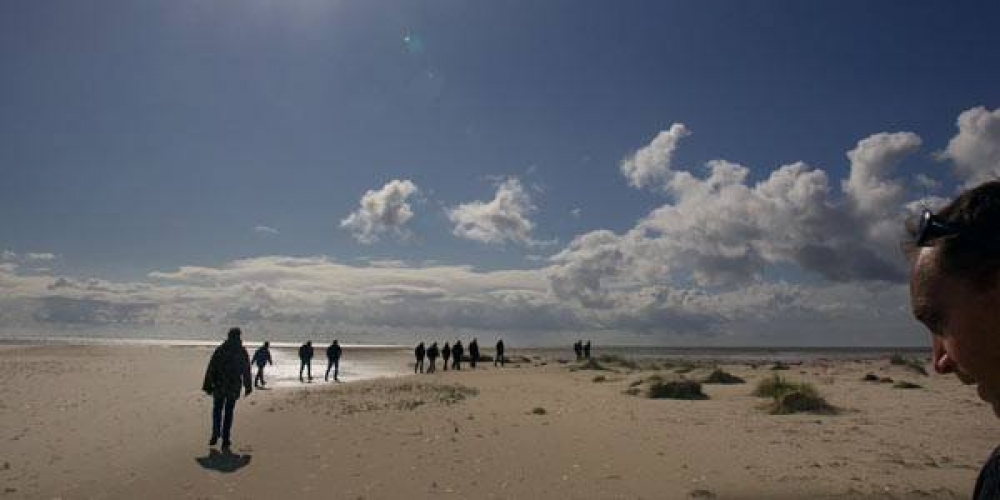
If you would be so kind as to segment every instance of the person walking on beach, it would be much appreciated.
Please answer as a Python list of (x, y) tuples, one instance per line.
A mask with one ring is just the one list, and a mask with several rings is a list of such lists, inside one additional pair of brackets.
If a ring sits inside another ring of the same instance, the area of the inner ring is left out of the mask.
[(495, 368), (499, 362), (500, 367), (503, 367), (505, 362), (504, 355), (504, 351), (505, 347), (502, 339), (499, 339), (496, 344), (496, 352), (494, 360), (494, 366)]
[(476, 337), (469, 343), (470, 365), (471, 369), (475, 369), (480, 356), (479, 346)]
[[(910, 222), (907, 229), (912, 239), (905, 248), (910, 265), (910, 301), (914, 316), (927, 327), (931, 334), (933, 367), (938, 374), (954, 373), (962, 383), (978, 385), (978, 396), (990, 405), (995, 415), (1000, 416), (1000, 334), (996, 331), (1000, 326), (1000, 251), (1000, 181), (990, 181), (963, 192), (937, 214), (925, 208), (918, 220)], [(979, 500), (1000, 498), (1000, 447), (997, 447), (981, 469), (974, 489), (973, 498)]]
[(324, 378), (325, 382), (329, 380), (329, 375), (331, 367), (334, 369), (334, 381), (339, 382), (339, 363), (342, 353), (342, 349), (337, 339), (335, 339), (330, 346), (329, 345), (326, 352), (328, 360), (328, 364)]
[(461, 370), (461, 363), (462, 357), (464, 353), (464, 349), (460, 340), (454, 343), (452, 347), (452, 353), (453, 361), (452, 368), (455, 370)]
[(436, 342), (432, 342), (432, 343), (427, 350), (426, 355), (429, 361), (429, 366), (426, 373), (434, 373), (436, 370), (436, 361), (439, 355), (439, 349)]
[(577, 362), (582, 360), (582, 341), (578, 340), (573, 345), (573, 347), (576, 357)]
[(311, 341), (308, 341), (300, 346), (298, 353), (300, 360), (300, 371), (299, 376), (300, 382), (303, 382), (303, 370), (305, 370), (308, 376), (308, 381), (312, 382), (311, 369), (311, 359), (313, 358), (314, 352)]
[(254, 380), (254, 386), (257, 387), (264, 388), (266, 384), (264, 377), (264, 370), (265, 364), (271, 364), (273, 367), (273, 363), (269, 349), (269, 342), (265, 341), (261, 347), (256, 350), (252, 360), (257, 367), (257, 371)]
[(583, 348), (583, 354), (585, 359), (590, 359), (591, 357), (591, 343), (589, 339), (584, 345)]
[(208, 364), (202, 390), (213, 397), (212, 428), (209, 446), (215, 446), (222, 437), (222, 446), (225, 450), (231, 447), (231, 430), (234, 418), (235, 405), (240, 396), (241, 387), (244, 391), (244, 395), (248, 397), (252, 393), (249, 356), (242, 344), (241, 331), (237, 326), (229, 330), (226, 341), (216, 348)]
[(414, 368), (414, 373), (418, 373), (419, 368), (419, 373), (423, 373), (424, 369), (425, 347), (424, 342), (420, 342), (416, 347), (414, 353), (416, 360)]
[(451, 356), (451, 348), (448, 342), (445, 342), (442, 350), (443, 368), (446, 372), (448, 369), (449, 360)]

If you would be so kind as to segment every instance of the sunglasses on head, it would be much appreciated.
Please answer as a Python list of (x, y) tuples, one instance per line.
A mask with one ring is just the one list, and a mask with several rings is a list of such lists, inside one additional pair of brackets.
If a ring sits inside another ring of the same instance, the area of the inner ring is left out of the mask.
[(924, 208), (920, 216), (916, 233), (916, 246), (921, 247), (931, 246), (934, 241), (942, 238), (957, 235), (962, 231), (958, 226), (944, 221), (937, 217), (929, 209)]

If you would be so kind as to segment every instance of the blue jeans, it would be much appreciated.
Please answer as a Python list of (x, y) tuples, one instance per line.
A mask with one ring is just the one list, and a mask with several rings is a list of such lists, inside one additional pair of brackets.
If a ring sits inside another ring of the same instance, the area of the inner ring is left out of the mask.
[(221, 428), (221, 436), (224, 443), (230, 443), (230, 434), (233, 421), (235, 404), (236, 404), (236, 397), (223, 395), (214, 395), (212, 420), (213, 422), (212, 433), (212, 438), (218, 438), (220, 435), (220, 426)]

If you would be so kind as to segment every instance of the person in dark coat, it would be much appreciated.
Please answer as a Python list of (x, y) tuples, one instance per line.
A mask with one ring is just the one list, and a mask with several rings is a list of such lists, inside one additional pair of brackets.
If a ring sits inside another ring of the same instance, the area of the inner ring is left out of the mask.
[(439, 355), (439, 349), (436, 342), (433, 342), (426, 351), (426, 355), (429, 361), (429, 365), (427, 373), (434, 373), (436, 370), (436, 361)]
[(425, 347), (424, 342), (420, 342), (416, 347), (414, 351), (416, 362), (414, 368), (414, 373), (423, 373), (424, 369)]
[(308, 341), (300, 347), (298, 352), (300, 360), (300, 369), (299, 378), (301, 383), (303, 380), (303, 370), (305, 370), (308, 376), (308, 381), (312, 382), (311, 369), (311, 363), (314, 353), (311, 341)]
[(339, 363), (342, 353), (342, 349), (337, 339), (335, 339), (330, 346), (329, 345), (326, 352), (328, 360), (328, 364), (325, 375), (324, 380), (328, 382), (330, 369), (334, 368), (334, 381), (339, 381), (338, 374), (339, 376)]
[(234, 327), (229, 330), (226, 341), (215, 349), (207, 367), (202, 390), (213, 397), (212, 428), (209, 446), (216, 445), (221, 435), (222, 446), (225, 450), (231, 447), (231, 430), (234, 418), (235, 405), (240, 396), (241, 389), (245, 390), (244, 395), (249, 396), (252, 391), (251, 383), (250, 360), (241, 340), (241, 329)]
[(453, 361), (452, 368), (455, 370), (461, 370), (461, 363), (462, 357), (464, 353), (464, 349), (460, 340), (454, 343), (452, 347), (452, 353)]
[(505, 347), (502, 338), (496, 342), (496, 351), (494, 361), (495, 368), (499, 362), (500, 367), (504, 367), (504, 361), (505, 363), (504, 352)]
[(264, 377), (264, 370), (265, 364), (270, 364), (273, 366), (272, 358), (269, 349), (269, 342), (265, 341), (261, 347), (257, 349), (251, 361), (257, 366), (257, 371), (254, 380), (254, 386), (257, 387), (264, 388), (266, 384)]
[(444, 371), (448, 370), (449, 361), (451, 356), (452, 350), (448, 342), (446, 342), (443, 347), (442, 351), (443, 365)]
[(586, 359), (590, 359), (591, 357), (591, 343), (589, 340), (584, 344), (583, 348), (584, 358)]
[(470, 367), (473, 369), (475, 369), (480, 356), (479, 346), (476, 337), (469, 343)]
[(577, 362), (582, 360), (582, 341), (578, 340), (573, 345), (573, 347), (576, 357)]

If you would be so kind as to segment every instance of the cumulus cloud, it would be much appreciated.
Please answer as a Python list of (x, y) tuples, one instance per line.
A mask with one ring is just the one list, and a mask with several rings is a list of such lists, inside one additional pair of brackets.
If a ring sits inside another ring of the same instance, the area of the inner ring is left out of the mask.
[(258, 225), (254, 227), (254, 231), (259, 234), (267, 236), (271, 236), (279, 234), (279, 230), (268, 226), (262, 225)]
[(364, 244), (372, 244), (378, 241), (385, 233), (405, 238), (409, 234), (405, 228), (406, 223), (411, 220), (414, 215), (409, 202), (410, 197), (419, 191), (417, 186), (409, 180), (393, 180), (385, 184), (379, 191), (369, 190), (361, 197), (360, 208), (341, 221), (341, 227), (351, 231), (356, 240)]
[(940, 154), (940, 158), (953, 161), (956, 175), (960, 180), (964, 181), (966, 187), (970, 187), (986, 181), (1000, 179), (1000, 109), (990, 111), (983, 107), (975, 107), (960, 114), (957, 121), (959, 132), (950, 141), (946, 149)]
[(534, 240), (531, 235), (535, 225), (529, 217), (536, 209), (530, 197), (518, 179), (511, 177), (499, 184), (494, 199), (488, 202), (478, 201), (459, 205), (447, 210), (448, 217), (454, 225), (453, 234), (459, 237), (483, 243), (500, 245), (510, 242), (531, 245), (541, 243)]
[(637, 188), (660, 187), (670, 182), (674, 173), (672, 164), (674, 153), (681, 139), (691, 134), (683, 123), (674, 123), (668, 130), (662, 131), (646, 146), (641, 148), (623, 161), (620, 166), (621, 173), (626, 176), (630, 185)]

